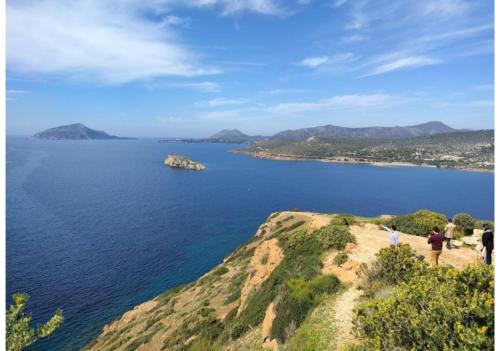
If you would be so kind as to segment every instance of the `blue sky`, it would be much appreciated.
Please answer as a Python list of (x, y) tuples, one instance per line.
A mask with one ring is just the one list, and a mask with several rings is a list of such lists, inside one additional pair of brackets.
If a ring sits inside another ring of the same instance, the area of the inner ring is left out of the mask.
[(237, 128), (249, 134), (273, 134), (281, 130), (330, 124), (352, 127), (410, 125), (437, 119), (457, 128), (493, 128), (493, 1), (481, 0), (390, 0), (305, 0), (291, 1), (269, 0), (86, 0), (79, 1), (33, 0), (7, 0), (7, 134), (27, 135), (54, 126), (78, 122), (118, 135), (145, 137), (204, 137), (224, 128)]

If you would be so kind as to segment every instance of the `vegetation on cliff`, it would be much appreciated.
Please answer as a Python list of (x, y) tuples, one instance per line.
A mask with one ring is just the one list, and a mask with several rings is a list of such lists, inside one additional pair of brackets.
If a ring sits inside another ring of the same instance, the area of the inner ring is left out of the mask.
[(322, 159), (337, 162), (363, 162), (384, 163), (388, 162), (407, 163), (418, 165), (430, 165), (440, 167), (471, 168), (492, 170), (494, 166), (494, 130), (483, 130), (481, 131), (458, 132), (393, 140), (375, 139), (348, 139), (344, 138), (332, 139), (327, 139), (315, 137), (300, 141), (286, 140), (273, 140), (258, 142), (233, 152), (249, 154), (259, 158), (282, 159)]
[[(142, 344), (153, 350), (220, 350), (235, 351), (268, 349), (314, 351), (337, 349), (341, 345), (360, 350), (410, 348), (418, 342), (433, 349), (455, 349), (463, 338), (471, 337), (464, 345), (488, 350), (492, 342), (492, 305), (493, 277), (491, 269), (483, 266), (472, 266), (461, 271), (477, 255), (468, 247), (457, 248), (443, 255), (443, 262), (460, 268), (431, 268), (416, 256), (415, 247), (421, 255), (429, 250), (426, 240), (420, 236), (435, 222), (443, 223), (444, 216), (430, 211), (418, 211), (409, 215), (397, 217), (366, 218), (347, 215), (325, 215), (297, 212), (284, 212), (271, 215), (252, 239), (238, 248), (219, 265), (196, 281), (168, 291), (128, 312), (104, 328), (102, 334), (86, 349), (91, 350), (137, 350)], [(379, 229), (379, 224), (397, 220), (401, 227), (412, 231), (412, 235), (401, 234), (401, 242), (410, 242), (413, 246), (388, 247), (387, 234)], [(435, 323), (443, 334), (437, 336), (427, 332)], [(341, 319), (351, 314), (356, 327), (353, 335), (350, 320)], [(468, 280), (472, 281), (469, 288), (463, 284)], [(384, 317), (389, 321), (384, 331)], [(447, 290), (451, 300), (446, 301)], [(455, 311), (454, 304), (461, 304)]]

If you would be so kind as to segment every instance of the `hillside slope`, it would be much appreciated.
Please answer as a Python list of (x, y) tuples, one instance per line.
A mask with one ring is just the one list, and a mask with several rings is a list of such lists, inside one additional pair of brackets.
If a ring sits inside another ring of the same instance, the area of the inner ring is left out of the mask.
[[(301, 335), (312, 331), (318, 335), (323, 350), (333, 349), (355, 339), (351, 332), (352, 311), (363, 291), (356, 289), (361, 280), (360, 268), (372, 265), (379, 250), (389, 245), (387, 233), (379, 228), (378, 222), (388, 220), (383, 218), (374, 219), (303, 212), (280, 212), (272, 215), (259, 228), (255, 236), (224, 259), (222, 263), (192, 283), (168, 291), (126, 313), (110, 324), (105, 326), (100, 336), (85, 349), (102, 351), (111, 350), (259, 350), (264, 347), (270, 349), (302, 350)], [(339, 244), (315, 236), (321, 235), (319, 229), (347, 218), (352, 224), (349, 229), (356, 243)], [(476, 260), (476, 252), (471, 248), (463, 246), (443, 253), (440, 263), (461, 268)], [(429, 256), (429, 249), (426, 238), (401, 233), (401, 242), (410, 244), (418, 255)], [(293, 306), (301, 291), (307, 291), (315, 297), (296, 311)], [(348, 255), (341, 265), (335, 260), (341, 250)], [(292, 295), (287, 295), (287, 285), (292, 291)], [(345, 245), (345, 250), (336, 249)]]

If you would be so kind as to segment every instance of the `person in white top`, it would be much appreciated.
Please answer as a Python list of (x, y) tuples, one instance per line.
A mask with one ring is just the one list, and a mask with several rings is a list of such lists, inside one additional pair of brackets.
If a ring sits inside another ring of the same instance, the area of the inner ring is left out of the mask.
[(391, 245), (395, 246), (399, 244), (399, 238), (397, 230), (395, 225), (391, 225), (391, 228), (386, 227), (385, 225), (381, 225), (381, 227), (390, 233), (389, 235), (389, 239), (390, 245)]
[(445, 230), (444, 237), (446, 241), (446, 245), (447, 249), (451, 249), (452, 248), (451, 243), (451, 241), (454, 237), (454, 233), (456, 226), (452, 221), (452, 219), (450, 218), (448, 219), (448, 223), (445, 227)]

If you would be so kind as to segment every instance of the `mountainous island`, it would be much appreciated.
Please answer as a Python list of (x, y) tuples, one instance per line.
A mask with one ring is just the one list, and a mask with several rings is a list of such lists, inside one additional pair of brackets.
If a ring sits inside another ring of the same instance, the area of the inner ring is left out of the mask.
[(188, 169), (192, 170), (199, 171), (205, 170), (206, 167), (202, 164), (194, 161), (188, 158), (183, 156), (173, 155), (169, 154), (166, 159), (165, 158), (164, 164), (173, 168), (179, 168)]
[[(444, 249), (440, 259), (440, 268), (431, 268), (429, 261), (430, 251), (426, 236), (435, 225), (442, 228), (448, 223), (445, 215), (425, 210), (406, 215), (370, 218), (341, 214), (326, 214), (291, 211), (273, 213), (258, 229), (254, 237), (231, 253), (218, 265), (195, 281), (169, 290), (127, 312), (103, 328), (102, 333), (84, 350), (93, 351), (139, 350), (233, 351), (276, 350), (286, 351), (375, 350), (494, 350), (494, 267), (478, 263), (474, 247), (480, 240), (482, 222), (466, 214), (458, 214), (453, 218), (458, 230), (451, 250)], [(390, 246), (387, 232), (381, 229), (381, 224), (398, 226), (400, 246)]]
[(243, 148), (232, 150), (230, 152), (247, 154), (257, 158), (279, 160), (319, 160), (327, 162), (348, 163), (368, 163), (380, 165), (414, 165), (455, 168), (459, 169), (494, 170), (494, 130), (468, 131), (456, 130), (438, 122), (431, 122), (415, 126), (385, 128), (381, 127), (367, 128), (344, 128), (328, 126), (283, 132), (277, 134), (269, 140), (254, 142)]
[(106, 132), (92, 129), (87, 127), (79, 122), (74, 124), (66, 125), (52, 128), (39, 132), (33, 135), (33, 138), (48, 140), (131, 140), (135, 138), (121, 137), (107, 134)]
[(239, 144), (244, 144), (269, 139), (268, 137), (262, 136), (251, 136), (246, 134), (242, 132), (237, 129), (224, 129), (214, 134), (207, 138), (203, 138), (177, 139), (163, 139), (158, 142), (163, 143), (216, 143)]

